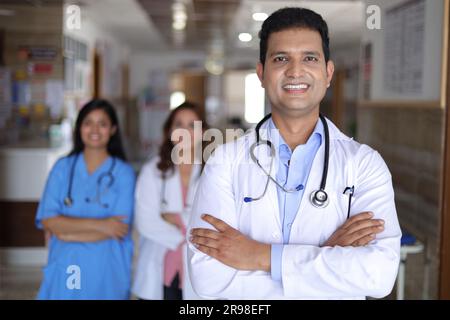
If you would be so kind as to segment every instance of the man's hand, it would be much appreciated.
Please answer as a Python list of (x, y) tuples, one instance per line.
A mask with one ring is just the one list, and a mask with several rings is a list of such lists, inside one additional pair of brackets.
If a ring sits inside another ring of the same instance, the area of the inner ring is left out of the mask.
[(374, 240), (376, 234), (382, 232), (384, 229), (384, 221), (380, 219), (372, 219), (374, 213), (368, 212), (364, 212), (354, 216), (349, 219), (331, 235), (331, 237), (321, 246), (364, 246)]
[(212, 225), (217, 231), (203, 228), (196, 228), (191, 230), (191, 235), (190, 240), (198, 250), (233, 268), (240, 270), (262, 270), (270, 272), (270, 245), (258, 242), (248, 238), (241, 233), (224, 222), (210, 215), (204, 214), (202, 219)]

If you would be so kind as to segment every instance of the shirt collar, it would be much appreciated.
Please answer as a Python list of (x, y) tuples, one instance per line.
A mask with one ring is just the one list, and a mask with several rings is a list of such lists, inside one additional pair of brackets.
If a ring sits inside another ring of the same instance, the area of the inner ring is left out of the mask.
[[(271, 117), (268, 121), (269, 122), (268, 126), (269, 134), (270, 139), (275, 148), (278, 152), (279, 156), (280, 154), (285, 153), (291, 154), (292, 152), (287, 144), (279, 132)], [(319, 139), (319, 146), (322, 142), (322, 138), (324, 135), (324, 129), (322, 121), (318, 118), (316, 125), (311, 135), (307, 140), (306, 145), (312, 144), (315, 139)]]

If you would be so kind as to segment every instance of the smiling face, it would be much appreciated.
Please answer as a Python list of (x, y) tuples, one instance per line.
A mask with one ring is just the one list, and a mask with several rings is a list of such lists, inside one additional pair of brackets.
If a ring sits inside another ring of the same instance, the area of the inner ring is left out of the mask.
[(193, 111), (188, 109), (184, 109), (177, 112), (175, 115), (170, 131), (172, 132), (177, 129), (182, 129), (187, 130), (188, 136), (184, 135), (175, 135), (179, 137), (178, 141), (172, 141), (176, 144), (180, 144), (183, 148), (192, 148), (201, 140), (202, 136), (202, 132), (194, 132), (194, 125), (195, 121), (201, 121), (198, 115)]
[(268, 39), (267, 52), (264, 66), (259, 62), (257, 66), (257, 73), (268, 98), (272, 106), (272, 112), (291, 117), (303, 116), (317, 111), (331, 80), (335, 68), (331, 61), (325, 62), (321, 36), (317, 31), (301, 28), (294, 28), (272, 33)]
[(108, 115), (104, 110), (100, 109), (95, 109), (88, 114), (84, 119), (81, 124), (80, 132), (81, 134), (81, 138), (84, 144), (85, 148), (102, 149), (106, 149), (111, 136), (116, 132), (116, 127), (112, 125), (111, 120)]

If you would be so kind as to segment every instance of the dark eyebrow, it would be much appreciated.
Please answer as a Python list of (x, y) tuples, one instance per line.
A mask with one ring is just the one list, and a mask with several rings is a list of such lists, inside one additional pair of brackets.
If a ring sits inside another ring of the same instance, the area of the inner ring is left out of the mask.
[(288, 53), (284, 51), (277, 51), (279, 52), (275, 52), (271, 54), (270, 53), (270, 57), (276, 56), (279, 55), (287, 55)]
[[(320, 57), (321, 55), (319, 51), (304, 51), (303, 50), (302, 55), (311, 55)], [(289, 55), (289, 53), (285, 51), (276, 51), (278, 52), (271, 53), (270, 56), (271, 57), (279, 55)]]
[(304, 55), (308, 55), (321, 56), (320, 52), (316, 51), (307, 51), (303, 52)]

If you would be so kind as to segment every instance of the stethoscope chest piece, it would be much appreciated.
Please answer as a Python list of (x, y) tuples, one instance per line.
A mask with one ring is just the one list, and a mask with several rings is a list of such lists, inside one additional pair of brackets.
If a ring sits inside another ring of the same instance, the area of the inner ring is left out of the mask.
[(310, 196), (310, 201), (313, 206), (319, 208), (326, 208), (329, 203), (329, 198), (327, 194), (324, 190), (316, 190), (318, 191), (313, 191)]

